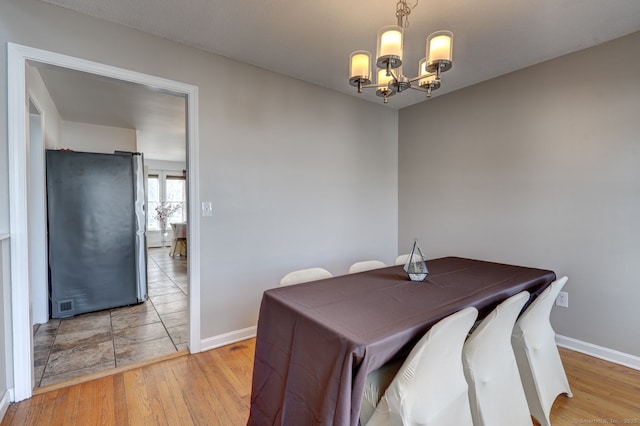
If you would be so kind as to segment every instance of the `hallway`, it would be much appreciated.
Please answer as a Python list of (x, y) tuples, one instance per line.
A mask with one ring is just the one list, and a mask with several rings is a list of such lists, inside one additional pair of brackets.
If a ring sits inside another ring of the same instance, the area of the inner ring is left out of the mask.
[(172, 257), (168, 255), (169, 248), (149, 248), (148, 253), (148, 301), (141, 304), (80, 315), (62, 319), (51, 319), (48, 323), (34, 326), (34, 387), (47, 386), (64, 381), (187, 349), (188, 331), (188, 305), (187, 301), (188, 285), (186, 257)]

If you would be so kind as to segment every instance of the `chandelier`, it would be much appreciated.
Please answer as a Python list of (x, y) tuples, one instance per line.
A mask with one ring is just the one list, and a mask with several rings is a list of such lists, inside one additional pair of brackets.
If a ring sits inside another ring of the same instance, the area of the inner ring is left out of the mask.
[(403, 62), (404, 30), (409, 24), (408, 17), (412, 9), (416, 7), (419, 2), (410, 7), (405, 0), (399, 0), (396, 6), (397, 25), (385, 26), (378, 31), (377, 37), (376, 74), (377, 82), (372, 85), (371, 68), (371, 53), (363, 50), (353, 51), (350, 56), (349, 82), (352, 86), (356, 86), (359, 94), (366, 88), (375, 88), (377, 96), (383, 97), (384, 103), (388, 103), (388, 98), (409, 88), (425, 92), (428, 98), (432, 92), (441, 86), (441, 74), (452, 67), (453, 32), (447, 31), (438, 31), (429, 35), (426, 40), (426, 56), (418, 62), (418, 76), (410, 79), (403, 74)]

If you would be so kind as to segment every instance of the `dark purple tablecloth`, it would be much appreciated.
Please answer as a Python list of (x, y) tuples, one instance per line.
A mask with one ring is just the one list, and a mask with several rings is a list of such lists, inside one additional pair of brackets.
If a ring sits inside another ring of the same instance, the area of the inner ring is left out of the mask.
[(249, 426), (278, 425), (296, 426), (319, 425), (357, 425), (366, 375), (395, 357), (405, 354), (430, 327), (441, 319), (467, 306), (476, 306), (482, 316), (503, 300), (523, 290), (537, 295), (556, 278), (552, 271), (451, 257), (426, 261), (431, 275), (421, 284), (409, 281), (401, 265), (292, 286), (272, 289), (264, 292), (259, 316), (254, 366)]

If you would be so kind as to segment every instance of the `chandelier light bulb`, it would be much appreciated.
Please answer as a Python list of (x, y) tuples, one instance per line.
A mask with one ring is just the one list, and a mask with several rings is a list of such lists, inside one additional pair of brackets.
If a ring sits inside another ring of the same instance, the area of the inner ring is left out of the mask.
[(379, 85), (383, 85), (388, 86), (388, 85), (392, 80), (393, 82), (393, 76), (391, 75), (387, 75), (386, 69), (378, 69), (377, 74), (377, 84)]
[[(418, 70), (418, 76), (422, 77), (424, 76), (425, 77), (429, 74), (426, 68), (426, 58), (424, 58), (419, 61)], [(423, 86), (427, 84), (428, 80), (426, 78), (422, 78), (418, 81), (419, 85), (419, 86)]]
[(427, 70), (430, 72), (443, 72), (449, 70), (452, 65), (453, 33), (449, 31), (438, 31), (431, 34), (427, 37), (426, 57), (427, 59)]
[(387, 64), (392, 68), (396, 68), (402, 64), (403, 50), (403, 39), (404, 31), (400, 26), (392, 25), (381, 28), (378, 33), (378, 41), (376, 63), (379, 68), (387, 68)]
[(432, 90), (438, 89), (441, 85), (440, 81), (435, 74), (430, 73), (427, 69), (427, 61), (425, 57), (419, 61), (418, 76), (421, 77), (418, 81), (418, 86), (427, 92), (427, 97), (430, 97)]
[(371, 54), (367, 51), (360, 50), (358, 51), (354, 51), (350, 56), (350, 72), (349, 70), (350, 81), (359, 79), (367, 81), (366, 85), (371, 82)]

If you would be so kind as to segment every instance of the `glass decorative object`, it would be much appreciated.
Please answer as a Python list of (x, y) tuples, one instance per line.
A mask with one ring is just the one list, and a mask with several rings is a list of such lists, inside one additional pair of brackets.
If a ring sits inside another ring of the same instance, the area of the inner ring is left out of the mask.
[(166, 219), (162, 219), (160, 220), (161, 238), (161, 247), (163, 247), (163, 248), (167, 245), (166, 242), (168, 235), (166, 223)]
[(412, 248), (404, 267), (405, 272), (407, 273), (410, 280), (413, 281), (420, 282), (425, 280), (429, 273), (424, 258), (422, 251), (420, 248), (416, 239), (413, 244)]
[(167, 227), (167, 222), (173, 213), (178, 209), (179, 205), (174, 203), (165, 202), (161, 202), (155, 209), (156, 213), (156, 218), (159, 222), (161, 235), (161, 247), (165, 247), (166, 243), (166, 237), (168, 236)]

